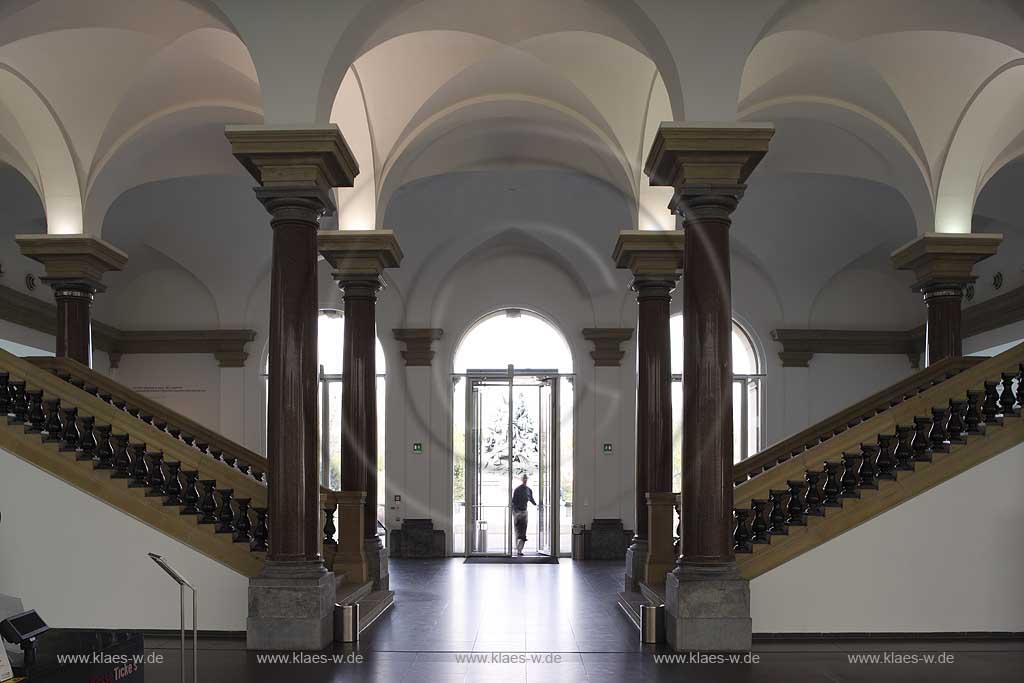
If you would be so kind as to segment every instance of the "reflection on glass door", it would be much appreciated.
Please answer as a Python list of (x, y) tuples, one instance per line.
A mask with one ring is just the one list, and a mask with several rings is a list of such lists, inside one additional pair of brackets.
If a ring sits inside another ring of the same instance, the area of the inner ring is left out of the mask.
[[(516, 371), (511, 367), (506, 371), (476, 371), (466, 375), (465, 490), (465, 546), (467, 554), (511, 556), (517, 543), (511, 503), (513, 494), (525, 475), (535, 503), (527, 505), (527, 535), (523, 550), (525, 555), (557, 555), (559, 550), (560, 495), (562, 487), (558, 467), (558, 446), (560, 439), (558, 404), (558, 386), (563, 379), (556, 374), (533, 371)], [(461, 380), (456, 382), (457, 393)]]

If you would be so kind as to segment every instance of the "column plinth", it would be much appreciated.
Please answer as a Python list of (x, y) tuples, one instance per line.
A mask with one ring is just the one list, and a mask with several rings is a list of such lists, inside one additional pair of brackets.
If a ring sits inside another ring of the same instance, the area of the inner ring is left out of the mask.
[(639, 589), (639, 582), (660, 583), (664, 576), (651, 576), (649, 558), (663, 556), (666, 548), (670, 551), (673, 542), (670, 523), (667, 534), (649, 536), (648, 495), (652, 493), (672, 493), (672, 471), (671, 355), (669, 323), (671, 296), (678, 279), (683, 260), (684, 233), (678, 231), (625, 231), (620, 233), (613, 255), (618, 267), (630, 269), (634, 277), (631, 287), (637, 293), (638, 311), (637, 338), (638, 366), (636, 423), (635, 508), (635, 535), (627, 552), (625, 587), (627, 591)]
[(384, 268), (395, 268), (401, 263), (402, 253), (393, 232), (384, 230), (368, 231), (322, 231), (319, 235), (319, 251), (334, 268), (334, 277), (343, 294), (345, 323), (343, 344), (342, 433), (341, 487), (343, 491), (364, 491), (365, 495), (363, 519), (364, 555), (369, 577), (377, 590), (386, 590), (388, 586), (387, 556), (377, 532), (378, 445), (376, 389), (376, 330), (375, 309), (378, 291), (385, 285), (382, 276)]
[(47, 273), (41, 280), (53, 288), (57, 310), (57, 328), (55, 332), (56, 356), (69, 358), (92, 368), (92, 341), (91, 308), (95, 294), (106, 290), (101, 281), (104, 272), (123, 269), (128, 257), (116, 247), (94, 237), (83, 235), (18, 235), (16, 239), (24, 255), (43, 264)]
[(670, 645), (681, 650), (750, 650), (749, 583), (738, 576), (731, 540), (733, 492), (732, 385), (731, 339), (732, 328), (729, 232), (731, 216), (743, 194), (747, 178), (767, 152), (774, 129), (769, 125), (748, 124), (740, 126), (672, 123), (660, 126), (645, 166), (652, 185), (674, 187), (670, 210), (683, 217), (686, 245), (683, 267), (684, 346), (683, 351), (683, 433), (681, 554), (666, 582), (666, 632)]
[(897, 269), (913, 271), (916, 280), (912, 287), (913, 291), (921, 293), (927, 310), (925, 359), (927, 366), (946, 358), (962, 356), (962, 297), (965, 286), (977, 279), (972, 270), (976, 263), (996, 254), (1003, 235), (979, 233), (954, 234), (950, 233), (927, 233), (892, 252), (892, 262)]
[(337, 126), (304, 129), (257, 126), (229, 126), (225, 131), (235, 156), (260, 184), (254, 193), (270, 214), (273, 237), (270, 306), (270, 348), (268, 394), (268, 459), (269, 551), (262, 573), (250, 580), (247, 642), (250, 649), (292, 650), (325, 648), (333, 639), (334, 575), (325, 569), (318, 549), (322, 522), (319, 491), (317, 371), (317, 232), (321, 215), (335, 211), (330, 188), (351, 185), (359, 169)]

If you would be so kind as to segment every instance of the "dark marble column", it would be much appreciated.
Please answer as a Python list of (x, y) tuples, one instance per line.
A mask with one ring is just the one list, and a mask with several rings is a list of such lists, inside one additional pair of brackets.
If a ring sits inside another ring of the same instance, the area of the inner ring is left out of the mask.
[(686, 243), (683, 271), (684, 346), (683, 351), (683, 433), (681, 554), (666, 581), (666, 637), (671, 646), (679, 650), (748, 651), (752, 642), (748, 581), (739, 575), (732, 546), (733, 461), (731, 339), (732, 325), (729, 232), (732, 214), (746, 189), (746, 181), (766, 153), (775, 129), (768, 125), (747, 124), (743, 126), (666, 123), (660, 126), (645, 166), (652, 185), (674, 187), (670, 210), (682, 217)]
[(57, 310), (56, 356), (70, 358), (90, 367), (92, 366), (92, 347), (91, 308), (95, 291), (92, 286), (81, 283), (61, 284), (54, 281), (53, 285)]
[(731, 337), (732, 332), (729, 233), (731, 215), (743, 191), (740, 187), (715, 189), (703, 188), (680, 198), (680, 211), (683, 215), (687, 244), (684, 262), (683, 434), (682, 553), (674, 573), (726, 571), (735, 562), (731, 539), (733, 491), (733, 439)]
[(974, 282), (973, 265), (995, 254), (1002, 240), (1002, 235), (979, 233), (926, 233), (892, 253), (892, 262), (897, 269), (913, 271), (915, 278), (912, 290), (921, 293), (927, 309), (926, 340), (926, 366), (943, 359), (962, 356), (962, 297), (965, 285)]
[(318, 218), (328, 206), (315, 196), (257, 188), (257, 195), (270, 213), (273, 241), (271, 273), (268, 420), (269, 489), (268, 493), (270, 544), (267, 559), (274, 562), (319, 562), (320, 527), (319, 494), (317, 371), (317, 284), (316, 275)]
[(322, 523), (319, 486), (317, 378), (317, 233), (320, 216), (333, 211), (332, 187), (351, 186), (359, 169), (337, 126), (309, 128), (277, 128), (265, 126), (229, 126), (225, 131), (235, 156), (260, 184), (254, 191), (271, 216), (272, 243), (268, 417), (268, 465), (269, 549), (262, 573), (250, 579), (246, 644), (250, 649), (277, 650), (322, 650), (333, 640), (333, 609), (336, 593), (335, 576), (325, 568), (319, 552)]
[(57, 356), (69, 358), (89, 367), (92, 367), (92, 339), (91, 308), (95, 293), (106, 291), (101, 281), (104, 272), (123, 269), (128, 257), (115, 247), (94, 237), (83, 235), (23, 235), (16, 238), (24, 255), (41, 263), (46, 267), (46, 274), (41, 280), (51, 286), (55, 294), (57, 321), (55, 344)]
[(378, 542), (376, 523), (377, 517), (377, 476), (378, 462), (375, 345), (375, 307), (380, 283), (379, 279), (356, 279), (338, 279), (344, 300), (343, 381), (342, 394), (342, 445), (341, 486), (344, 491), (366, 491), (363, 537)]
[(649, 519), (648, 493), (672, 492), (672, 436), (670, 314), (671, 295), (676, 285), (683, 259), (683, 233), (675, 231), (627, 231), (620, 233), (614, 254), (618, 267), (631, 269), (634, 277), (631, 287), (637, 293), (638, 311), (637, 338), (638, 369), (637, 384), (635, 481), (635, 533), (627, 553), (626, 574), (626, 590), (638, 590), (640, 581), (660, 583), (664, 576), (648, 576), (648, 561), (655, 545), (671, 548), (672, 540), (671, 519), (666, 527), (652, 530)]
[[(375, 360), (376, 344), (375, 310), (378, 291), (384, 286), (383, 269), (396, 267), (401, 263), (402, 253), (393, 232), (385, 230), (358, 231), (326, 230), (319, 234), (319, 251), (334, 268), (334, 277), (343, 293), (345, 309), (343, 361), (341, 485), (344, 492), (365, 492), (363, 515), (363, 550), (366, 574), (377, 590), (386, 590), (388, 586), (387, 555), (377, 531), (378, 446)], [(343, 562), (362, 566), (358, 558), (344, 557)]]

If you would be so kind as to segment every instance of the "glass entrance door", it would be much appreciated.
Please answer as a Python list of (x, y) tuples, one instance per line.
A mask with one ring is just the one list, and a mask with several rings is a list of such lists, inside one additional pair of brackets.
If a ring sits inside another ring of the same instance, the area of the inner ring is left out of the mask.
[(511, 498), (525, 475), (535, 504), (527, 503), (527, 536), (523, 549), (525, 555), (558, 555), (558, 506), (559, 496), (558, 453), (558, 374), (535, 371), (517, 371), (510, 366), (506, 371), (475, 371), (467, 373), (466, 450), (466, 550), (469, 555), (511, 556), (516, 549), (517, 541)]

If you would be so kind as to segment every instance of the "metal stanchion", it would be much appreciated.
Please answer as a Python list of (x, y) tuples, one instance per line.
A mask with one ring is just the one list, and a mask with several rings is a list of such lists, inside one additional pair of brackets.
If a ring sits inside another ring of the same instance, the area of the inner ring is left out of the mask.
[(197, 602), (197, 589), (177, 571), (169, 565), (162, 556), (152, 553), (148, 553), (149, 557), (169, 575), (179, 586), (180, 616), (180, 683), (185, 683), (186, 679), (185, 650), (185, 588), (191, 589), (192, 595), (193, 667), (193, 683), (198, 683), (198, 673)]

